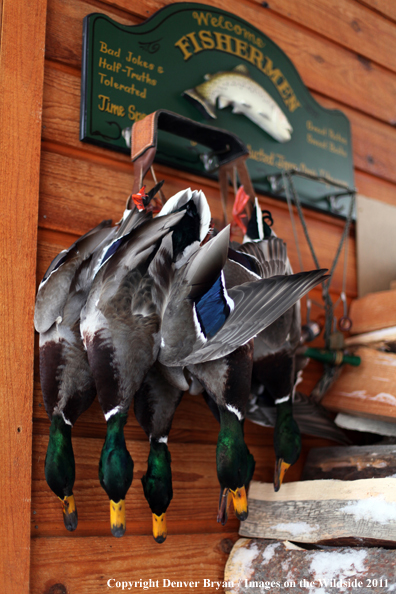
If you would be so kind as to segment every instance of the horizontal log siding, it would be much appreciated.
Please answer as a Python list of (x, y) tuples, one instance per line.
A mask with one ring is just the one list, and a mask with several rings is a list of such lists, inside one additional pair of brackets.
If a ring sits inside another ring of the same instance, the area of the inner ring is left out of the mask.
[[(186, 395), (176, 414), (170, 440), (174, 481), (174, 499), (169, 510), (169, 537), (163, 546), (156, 545), (151, 536), (151, 516), (140, 485), (148, 453), (146, 437), (131, 413), (125, 432), (135, 463), (135, 478), (127, 498), (127, 535), (118, 541), (109, 535), (107, 497), (98, 483), (97, 466), (105, 431), (105, 423), (97, 401), (78, 421), (73, 431), (77, 466), (76, 495), (80, 521), (76, 532), (70, 535), (64, 530), (59, 503), (46, 485), (43, 470), (49, 423), (44, 409), (39, 382), (36, 346), (33, 416), (33, 446), (31, 592), (41, 594), (61, 585), (70, 593), (86, 594), (105, 590), (108, 578), (127, 579), (221, 579), (227, 555), (237, 536), (238, 522), (232, 517), (225, 528), (216, 523), (218, 488), (215, 466), (215, 449), (218, 427), (202, 399)], [(356, 185), (359, 192), (391, 204), (396, 204), (396, 175), (392, 157), (396, 151), (396, 63), (396, 17), (390, 0), (333, 0), (331, 15), (326, 0), (271, 0), (267, 9), (260, 0), (214, 0), (210, 5), (228, 10), (251, 22), (276, 42), (290, 57), (316, 100), (327, 108), (343, 110), (351, 121)], [(40, 184), (37, 281), (41, 278), (51, 259), (77, 237), (106, 217), (116, 220), (133, 185), (132, 167), (128, 156), (79, 142), (79, 133), (82, 18), (90, 12), (102, 12), (126, 24), (138, 24), (167, 3), (156, 0), (94, 0), (48, 0)], [(330, 265), (342, 232), (342, 221), (306, 209), (307, 220), (322, 267)], [(217, 183), (158, 165), (157, 176), (164, 179), (167, 197), (187, 186), (203, 189), (209, 199), (214, 218), (222, 219)], [(274, 462), (273, 432), (246, 422), (247, 442), (257, 461), (255, 480), (271, 482)], [(298, 271), (298, 261), (287, 206), (282, 202), (260, 195), (260, 202), (273, 213), (276, 232), (287, 241), (292, 266)], [(356, 255), (353, 227), (348, 238), (349, 255), (347, 287), (348, 301), (356, 296)], [(300, 460), (288, 473), (286, 480), (298, 480), (309, 448), (332, 443), (306, 435)], [(321, 365), (312, 361), (305, 374), (302, 390), (308, 394), (321, 375)], [(333, 299), (337, 299), (342, 285), (342, 259), (336, 271), (332, 288)], [(298, 226), (305, 269), (312, 268), (313, 262), (303, 237), (302, 229)], [(314, 319), (321, 313), (317, 308), (312, 311)], [(313, 296), (318, 300), (321, 293), (317, 288)]]

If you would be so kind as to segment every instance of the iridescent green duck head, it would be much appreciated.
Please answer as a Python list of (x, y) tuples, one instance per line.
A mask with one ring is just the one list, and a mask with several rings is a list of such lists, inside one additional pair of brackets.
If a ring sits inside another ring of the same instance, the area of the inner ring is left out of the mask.
[(71, 439), (71, 425), (65, 422), (64, 418), (60, 415), (53, 415), (50, 428), (50, 434), (45, 463), (45, 474), (46, 480), (49, 486), (62, 502), (64, 523), (66, 528), (70, 531), (76, 530), (78, 520), (77, 511), (73, 493), (73, 489), (75, 478), (75, 462)]
[(126, 447), (124, 435), (124, 429), (127, 419), (127, 414), (120, 413), (116, 413), (107, 420), (107, 432), (105, 441), (102, 450), (99, 465), (99, 476), (100, 484), (106, 492), (110, 500), (110, 521), (112, 534), (116, 537), (121, 537), (125, 533), (126, 525), (125, 498), (133, 478), (133, 461)]
[(246, 490), (254, 472), (254, 460), (245, 443), (243, 433), (243, 423), (234, 412), (219, 406), (220, 421), (221, 425), (217, 443), (216, 457), (217, 465), (217, 473), (221, 488), (218, 515), (217, 520), (224, 525), (228, 517), (228, 509), (232, 499), (237, 518), (242, 521), (248, 517), (248, 510)]
[(292, 410), (292, 400), (290, 396), (287, 400), (281, 399), (281, 402), (276, 403), (277, 415), (274, 433), (274, 446), (276, 458), (274, 478), (274, 487), (275, 491), (279, 491), (285, 474), (289, 467), (297, 462), (301, 452), (301, 434), (298, 426), (293, 417)]
[(151, 438), (150, 445), (150, 451), (148, 460), (147, 473), (142, 478), (142, 483), (145, 497), (149, 505), (152, 512), (153, 529), (153, 536), (157, 543), (163, 543), (167, 536), (166, 511), (173, 497), (171, 466), (171, 456), (165, 441), (159, 441)]

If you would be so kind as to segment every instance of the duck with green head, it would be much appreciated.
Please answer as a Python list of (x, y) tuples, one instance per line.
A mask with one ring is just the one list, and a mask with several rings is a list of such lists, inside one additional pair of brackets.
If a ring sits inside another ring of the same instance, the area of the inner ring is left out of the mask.
[(87, 352), (89, 363), (96, 385), (99, 402), (107, 423), (107, 431), (99, 465), (99, 479), (110, 500), (110, 523), (112, 534), (117, 537), (123, 536), (126, 528), (125, 497), (133, 478), (133, 463), (124, 439), (124, 428), (131, 403), (145, 376), (156, 359), (159, 347), (160, 313), (162, 294), (168, 289), (165, 281), (151, 273), (157, 257), (162, 259), (161, 241), (183, 217), (185, 213), (176, 213), (147, 221), (111, 245), (104, 254), (85, 306), (81, 313), (81, 333)]
[(167, 369), (157, 362), (148, 373), (141, 387), (135, 395), (134, 404), (134, 410), (137, 419), (149, 439), (150, 447), (146, 473), (142, 478), (144, 494), (152, 513), (152, 531), (154, 539), (159, 543), (163, 543), (167, 536), (167, 528), (166, 513), (173, 496), (171, 464), (171, 455), (168, 448), (168, 439), (175, 412), (188, 385), (181, 369)]
[[(242, 424), (251, 383), (253, 350), (250, 340), (291, 308), (299, 298), (324, 278), (324, 270), (287, 276), (274, 273), (264, 279), (246, 269), (239, 261), (227, 262), (229, 251), (229, 228), (226, 228), (198, 250), (185, 264), (176, 270), (173, 285), (162, 316), (161, 343), (158, 359), (161, 364), (167, 367), (183, 367), (199, 382), (221, 410), (220, 421), (223, 427), (217, 451), (219, 479), (222, 486), (221, 502), (228, 497), (226, 490), (231, 493), (238, 516), (245, 517), (247, 512), (246, 492), (248, 457), (243, 440)], [(280, 239), (273, 242), (282, 254), (284, 244)], [(267, 267), (271, 272), (278, 270), (276, 265)], [(219, 511), (220, 522), (225, 516)]]
[(298, 425), (293, 417), (292, 400), (291, 396), (284, 400), (276, 403), (277, 414), (274, 432), (274, 446), (276, 459), (274, 475), (274, 487), (275, 491), (279, 490), (283, 481), (285, 474), (289, 467), (296, 463), (300, 455), (302, 446), (301, 435)]
[(110, 502), (110, 521), (112, 534), (117, 537), (124, 535), (126, 526), (125, 513), (125, 497), (128, 490), (131, 485), (133, 477), (133, 462), (126, 445), (124, 434), (124, 427), (127, 421), (127, 413), (117, 413), (107, 419), (107, 429), (106, 438), (102, 450), (99, 465), (99, 479), (102, 487), (108, 495)]
[(246, 520), (248, 516), (247, 491), (254, 472), (255, 464), (254, 457), (249, 451), (244, 440), (243, 429), (243, 424), (238, 417), (227, 409), (219, 408), (220, 429), (216, 451), (217, 472), (220, 488), (219, 507), (217, 521), (224, 525), (227, 521), (231, 500), (237, 517), (241, 521)]
[(80, 312), (85, 301), (92, 281), (92, 269), (95, 259), (95, 252), (103, 242), (107, 242), (113, 231), (110, 227), (111, 221), (105, 221), (79, 239), (69, 248), (60, 253), (51, 264), (39, 286), (35, 310), (35, 327), (40, 335), (39, 345), (40, 377), (45, 409), (51, 421), (49, 440), (45, 462), (45, 476), (49, 486), (62, 502), (63, 516), (65, 525), (68, 530), (75, 530), (78, 521), (73, 489), (75, 478), (75, 463), (71, 439), (72, 427), (78, 418), (90, 405), (95, 397), (95, 386), (82, 343), (79, 330)]
[[(157, 362), (149, 371), (134, 398), (134, 408), (137, 419), (151, 442), (146, 474), (142, 478), (144, 494), (152, 512), (152, 527), (154, 539), (159, 543), (165, 542), (167, 534), (166, 512), (173, 496), (171, 465), (171, 456), (167, 444), (174, 414), (184, 392), (189, 387), (181, 368), (167, 368)], [(184, 213), (182, 218), (173, 230), (171, 240), (161, 246), (162, 254), (151, 266), (151, 273), (158, 278), (169, 279), (173, 278), (173, 267), (182, 265), (205, 238), (208, 232), (211, 218), (209, 206), (203, 193), (187, 189), (170, 198), (159, 214), (160, 217), (176, 212)]]
[[(276, 459), (274, 478), (274, 489), (278, 491), (288, 468), (298, 460), (301, 450), (301, 435), (297, 424), (293, 417), (292, 404), (296, 377), (296, 351), (300, 344), (301, 330), (300, 301), (297, 301), (293, 306), (255, 338), (254, 345), (253, 385), (261, 387), (259, 393), (269, 394), (275, 404), (277, 413), (274, 434), (274, 444)], [(252, 214), (248, 222), (243, 245), (238, 248), (241, 252), (257, 258), (261, 267), (260, 276), (265, 277), (279, 274), (292, 275), (292, 270), (288, 258), (285, 244), (281, 245), (280, 241), (266, 222), (256, 198)], [(265, 211), (267, 219), (273, 220), (269, 212)]]
[(250, 390), (250, 382), (252, 370), (253, 343), (251, 339), (247, 344), (240, 347), (228, 355), (216, 360), (188, 366), (187, 370), (202, 386), (204, 398), (220, 426), (216, 450), (216, 460), (217, 474), (220, 485), (220, 494), (217, 520), (224, 525), (227, 521), (229, 508), (232, 501), (236, 516), (242, 521), (247, 518), (248, 512), (246, 492), (254, 471), (254, 459), (247, 447), (244, 438), (244, 413)]
[[(66, 250), (62, 251), (53, 261), (44, 276), (37, 293), (35, 312), (35, 328), (40, 334), (40, 377), (44, 401), (47, 413), (51, 421), (50, 435), (45, 465), (45, 476), (50, 487), (62, 501), (65, 525), (70, 531), (77, 527), (77, 512), (73, 492), (75, 473), (74, 455), (71, 440), (71, 429), (78, 418), (90, 405), (95, 397), (96, 391), (94, 381), (80, 334), (80, 319), (81, 309), (85, 304), (100, 262), (108, 249), (145, 220), (152, 217), (151, 213), (144, 210), (138, 210), (130, 197), (120, 223), (110, 228), (111, 220), (105, 221), (81, 237)], [(160, 182), (144, 198), (143, 207), (147, 206), (161, 185)]]

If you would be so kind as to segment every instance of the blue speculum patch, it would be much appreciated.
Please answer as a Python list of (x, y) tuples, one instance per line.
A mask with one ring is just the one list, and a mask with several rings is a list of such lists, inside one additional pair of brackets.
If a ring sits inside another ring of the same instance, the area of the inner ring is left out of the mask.
[(230, 308), (227, 302), (221, 275), (219, 277), (206, 294), (194, 301), (196, 308), (197, 315), (202, 331), (207, 338), (212, 338), (220, 329), (224, 324), (230, 313)]
[(102, 266), (117, 250), (120, 245), (123, 238), (124, 237), (122, 237), (112, 243), (107, 250), (103, 258), (102, 259), (100, 266)]

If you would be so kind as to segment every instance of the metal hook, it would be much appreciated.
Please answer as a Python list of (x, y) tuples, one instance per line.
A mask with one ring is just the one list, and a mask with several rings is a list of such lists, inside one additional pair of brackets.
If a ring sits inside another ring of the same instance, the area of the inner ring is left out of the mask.
[(201, 160), (203, 163), (205, 170), (209, 172), (218, 169), (219, 165), (218, 161), (217, 156), (224, 154), (230, 151), (230, 146), (227, 144), (225, 148), (219, 151), (213, 151), (206, 153), (202, 153), (199, 155)]

